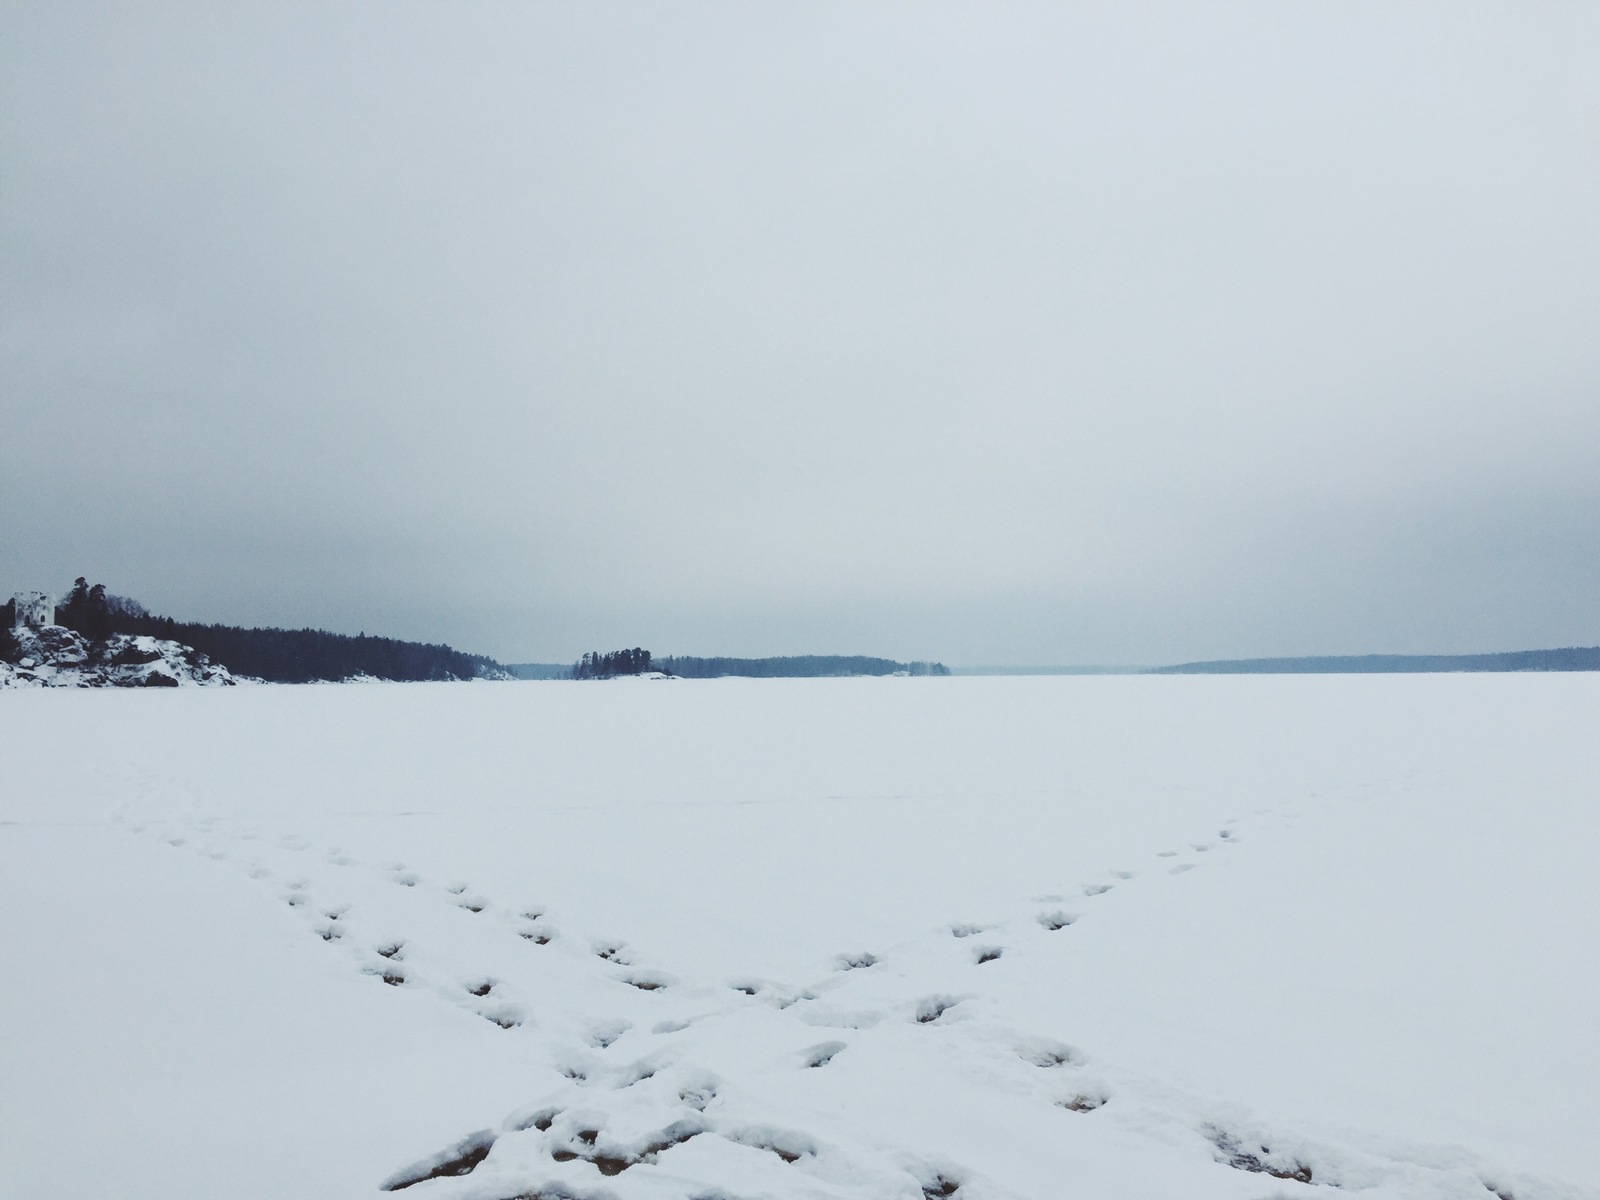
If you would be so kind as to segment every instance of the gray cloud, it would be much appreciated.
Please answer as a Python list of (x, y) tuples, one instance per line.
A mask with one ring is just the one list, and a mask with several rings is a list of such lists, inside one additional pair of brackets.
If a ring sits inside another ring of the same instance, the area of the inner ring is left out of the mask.
[(1600, 12), (1581, 6), (375, 5), (6, 5), (0, 67), (3, 581), (54, 587), (83, 571), (176, 616), (303, 623), (446, 640), (514, 660), (627, 642), (680, 653), (868, 652), (970, 661), (1150, 661), (1257, 653), (1474, 650), (1600, 641)]

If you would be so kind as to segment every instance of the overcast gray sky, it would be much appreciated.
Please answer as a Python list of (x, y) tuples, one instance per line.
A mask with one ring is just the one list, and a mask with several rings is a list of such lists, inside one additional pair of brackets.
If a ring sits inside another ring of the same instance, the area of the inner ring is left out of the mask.
[(1142, 663), (1263, 654), (1474, 651), (1600, 642), (1600, 4), (1059, 4), (13, 3), (0, 3), (0, 589), (60, 588), (81, 573), (176, 617), (301, 625), (446, 641), (508, 660), (569, 660), (586, 648), (641, 644), (665, 654), (873, 653), (965, 663)]

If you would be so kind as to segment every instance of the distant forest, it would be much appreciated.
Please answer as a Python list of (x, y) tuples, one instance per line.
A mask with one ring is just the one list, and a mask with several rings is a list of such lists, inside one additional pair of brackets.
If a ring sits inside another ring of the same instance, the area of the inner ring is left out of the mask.
[(501, 673), (500, 665), (490, 658), (456, 651), (447, 645), (424, 644), (379, 637), (342, 635), (314, 629), (248, 628), (178, 621), (148, 613), (138, 602), (108, 594), (103, 585), (90, 586), (80, 577), (67, 597), (56, 608), (56, 621), (95, 642), (115, 633), (153, 636), (193, 647), (233, 673), (276, 683), (338, 681), (361, 675), (392, 681), (434, 681), (471, 679)]
[(1467, 655), (1372, 655), (1253, 659), (1187, 663), (1153, 670), (1153, 674), (1420, 673), (1473, 672), (1582, 671), (1600, 670), (1600, 647), (1568, 648)]
[(656, 658), (648, 651), (637, 648), (606, 653), (590, 651), (569, 668), (561, 669), (545, 664), (514, 664), (504, 669), (520, 679), (595, 679), (657, 672), (683, 678), (753, 677), (758, 678), (780, 678), (909, 675), (930, 676), (951, 674), (943, 664), (922, 662), (905, 663), (864, 656), (795, 656), (754, 659), (721, 657), (707, 658), (679, 656)]
[(745, 677), (772, 678), (910, 675), (917, 676), (943, 676), (951, 674), (943, 664), (934, 662), (905, 662), (862, 656), (805, 655), (753, 659), (722, 657), (669, 657), (656, 660), (657, 668), (677, 676), (688, 678)]
[(649, 651), (638, 648), (632, 648), (607, 653), (595, 652), (585, 653), (571, 669), (569, 678), (576, 679), (607, 678), (624, 675), (638, 675), (652, 672), (652, 657)]

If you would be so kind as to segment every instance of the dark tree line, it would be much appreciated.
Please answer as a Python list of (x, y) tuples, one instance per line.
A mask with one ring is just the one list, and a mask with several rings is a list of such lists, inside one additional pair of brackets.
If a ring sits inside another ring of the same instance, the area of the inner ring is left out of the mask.
[(15, 663), (20, 656), (20, 647), (13, 634), (13, 629), (16, 619), (16, 608), (14, 600), (8, 599), (0, 608), (0, 662)]
[(622, 675), (638, 675), (653, 671), (651, 652), (637, 647), (608, 653), (588, 652), (572, 667), (571, 678), (578, 679), (606, 678)]
[(943, 664), (924, 662), (906, 663), (866, 656), (803, 655), (753, 659), (718, 657), (669, 657), (660, 661), (660, 667), (668, 673), (687, 678), (713, 678), (729, 676), (764, 678), (867, 676), (881, 676), (905, 673), (912, 675), (949, 675), (949, 670)]
[(1153, 669), (1152, 674), (1333, 674), (1572, 671), (1600, 671), (1600, 647), (1569, 647), (1565, 648), (1464, 655), (1388, 655), (1326, 656), (1197, 662)]
[[(279, 683), (337, 681), (360, 675), (395, 681), (434, 681), (472, 679), (501, 669), (493, 659), (461, 652), (443, 644), (425, 644), (380, 637), (343, 635), (315, 629), (247, 628), (180, 621), (150, 614), (137, 602), (107, 594), (103, 585), (90, 586), (81, 576), (56, 611), (56, 621), (95, 642), (114, 634), (144, 635), (179, 642), (204, 654), (233, 673)], [(4, 623), (8, 637), (12, 621)]]
[(114, 628), (113, 605), (103, 584), (89, 585), (84, 577), (78, 577), (66, 598), (55, 609), (55, 623), (80, 633), (92, 643), (103, 643), (113, 632), (122, 632)]

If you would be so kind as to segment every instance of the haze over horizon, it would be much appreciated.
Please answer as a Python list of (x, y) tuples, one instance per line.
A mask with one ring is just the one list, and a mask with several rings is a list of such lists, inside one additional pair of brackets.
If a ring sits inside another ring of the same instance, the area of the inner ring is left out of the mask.
[(1148, 664), (1279, 655), (1478, 652), (1600, 644), (1600, 7), (1570, 5), (812, 5), (32, 4), (0, 0), (0, 590), (63, 587), (80, 574), (173, 617), (444, 641), (509, 662), (560, 661), (625, 644), (680, 655), (866, 654), (967, 664)]

